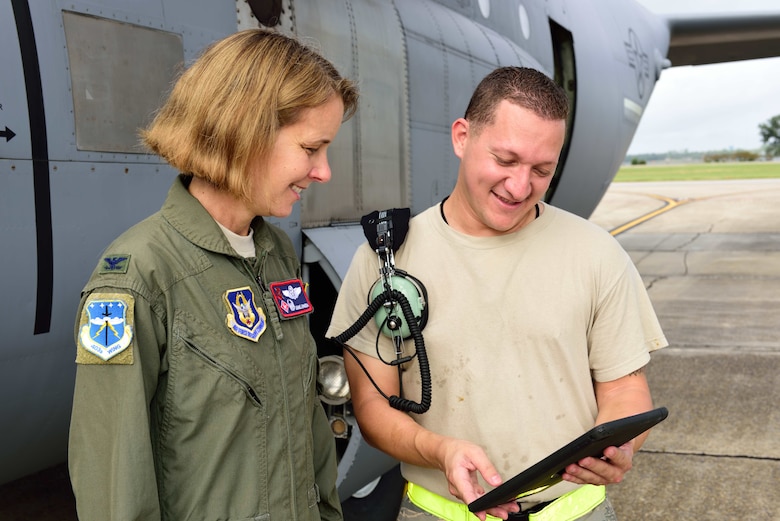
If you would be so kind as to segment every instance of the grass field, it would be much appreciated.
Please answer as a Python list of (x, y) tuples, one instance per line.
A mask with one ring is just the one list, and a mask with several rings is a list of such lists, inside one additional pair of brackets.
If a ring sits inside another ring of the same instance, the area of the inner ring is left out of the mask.
[(714, 180), (737, 179), (780, 178), (780, 162), (743, 162), (721, 163), (699, 163), (664, 165), (627, 165), (620, 168), (613, 182), (662, 181), (687, 180)]

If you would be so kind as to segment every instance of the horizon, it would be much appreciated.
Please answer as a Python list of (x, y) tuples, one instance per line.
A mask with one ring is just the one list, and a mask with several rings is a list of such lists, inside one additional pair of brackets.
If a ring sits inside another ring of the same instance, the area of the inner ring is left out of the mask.
[[(664, 70), (652, 91), (647, 105), (627, 151), (627, 155), (662, 153), (675, 149), (754, 150), (763, 147), (758, 126), (780, 113), (780, 97), (776, 94), (780, 81), (780, 57), (767, 58), (691, 66), (673, 66)], [(647, 10), (660, 15), (732, 13), (743, 12), (777, 12), (780, 5), (776, 0), (743, 0), (738, 3), (730, 0), (638, 0)]]

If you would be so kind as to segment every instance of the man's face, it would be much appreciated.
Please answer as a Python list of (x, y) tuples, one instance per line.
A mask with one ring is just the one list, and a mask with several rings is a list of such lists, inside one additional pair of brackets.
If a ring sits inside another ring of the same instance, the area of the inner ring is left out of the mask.
[(477, 236), (501, 235), (516, 231), (534, 219), (536, 205), (549, 187), (565, 137), (565, 120), (543, 120), (532, 111), (504, 100), (497, 106), (494, 121), (475, 132), (465, 119), (459, 119), (452, 125), (452, 139), (455, 153), (461, 160), (458, 179), (453, 195), (454, 225), (466, 234)]

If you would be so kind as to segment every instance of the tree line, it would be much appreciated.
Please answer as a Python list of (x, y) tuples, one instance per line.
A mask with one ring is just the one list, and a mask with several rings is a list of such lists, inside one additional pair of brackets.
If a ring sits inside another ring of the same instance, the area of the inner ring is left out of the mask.
[[(745, 150), (737, 150), (735, 151), (718, 151), (702, 153), (678, 152), (672, 152), (661, 154), (643, 154), (630, 157), (630, 164), (635, 165), (646, 164), (647, 161), (662, 160), (676, 157), (683, 158), (689, 158), (694, 157), (699, 158), (704, 162), (755, 161), (763, 156), (758, 152)], [(763, 155), (767, 160), (780, 156), (780, 115), (776, 115), (758, 126), (763, 145)]]
[(769, 157), (773, 157), (780, 156), (780, 115), (776, 115), (768, 120), (768, 121), (759, 125), (759, 129), (765, 148), (765, 154)]

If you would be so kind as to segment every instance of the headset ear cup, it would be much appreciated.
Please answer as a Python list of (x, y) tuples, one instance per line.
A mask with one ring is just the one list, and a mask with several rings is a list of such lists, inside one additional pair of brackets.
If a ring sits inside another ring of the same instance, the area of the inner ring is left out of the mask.
[(420, 300), (421, 306), (419, 317), (419, 325), (421, 331), (425, 326), (427, 324), (428, 314), (428, 298), (427, 291), (424, 285), (420, 280), (408, 273), (403, 274), (412, 281), (418, 291), (418, 296)]
[[(426, 325), (428, 313), (427, 306), (427, 294), (423, 285), (415, 278), (404, 273), (391, 276), (391, 282), (392, 288), (400, 292), (406, 297), (417, 320), (420, 331)], [(400, 333), (404, 339), (410, 337), (412, 333), (408, 324), (404, 323), (403, 311), (397, 302), (393, 302), (391, 306), (384, 306), (375, 313), (375, 320), (377, 327), (381, 329), (382, 333), (391, 338), (398, 334), (388, 326), (388, 322), (400, 323)], [(386, 291), (381, 278), (374, 283), (368, 297), (368, 302), (372, 302), (376, 297)]]

